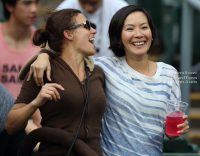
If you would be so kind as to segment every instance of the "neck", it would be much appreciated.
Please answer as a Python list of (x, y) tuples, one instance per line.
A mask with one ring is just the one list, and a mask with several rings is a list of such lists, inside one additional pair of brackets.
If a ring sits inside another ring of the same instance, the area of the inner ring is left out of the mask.
[(82, 81), (85, 75), (85, 69), (84, 60), (84, 56), (81, 54), (77, 53), (77, 51), (75, 51), (73, 47), (69, 47), (69, 46), (66, 48), (64, 48), (61, 54), (61, 58), (70, 66), (73, 71), (81, 81)]
[(126, 55), (126, 60), (129, 66), (138, 72), (144, 75), (148, 76), (149, 72), (149, 66), (148, 55), (142, 56), (137, 57), (139, 56), (133, 56), (131, 57), (130, 55), (130, 57)]
[(4, 36), (8, 36), (14, 40), (19, 42), (20, 41), (27, 40), (25, 39), (30, 39), (30, 25), (25, 25), (21, 24), (17, 21), (11, 16), (9, 20), (2, 24), (4, 25), (2, 27)]

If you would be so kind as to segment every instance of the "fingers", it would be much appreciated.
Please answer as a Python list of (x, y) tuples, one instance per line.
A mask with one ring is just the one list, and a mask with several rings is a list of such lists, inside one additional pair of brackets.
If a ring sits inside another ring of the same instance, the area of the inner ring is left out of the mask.
[(46, 75), (48, 80), (51, 81), (50, 75), (51, 71), (51, 67), (50, 65), (49, 58), (48, 54), (40, 54), (33, 64), (31, 64), (30, 70), (27, 80), (28, 82), (33, 74), (34, 78), (34, 79), (37, 85), (40, 86), (40, 85), (43, 86), (44, 84), (43, 75), (44, 77), (44, 71), (46, 71)]
[(30, 72), (29, 70), (27, 81), (29, 81), (33, 73), (33, 70), (30, 66)]
[(46, 84), (46, 85), (42, 87), (44, 93), (45, 92), (47, 94), (51, 95), (52, 98), (56, 101), (58, 100), (56, 99), (60, 99), (60, 95), (58, 91), (57, 90), (57, 89), (64, 90), (64, 89), (61, 85), (54, 83), (50, 84)]
[[(41, 94), (42, 98), (45, 99), (53, 100), (53, 97), (49, 94), (48, 93), (43, 91)], [(48, 100), (43, 101), (46, 102)]]
[(187, 125), (187, 126), (182, 129), (183, 130), (176, 132), (181, 135), (187, 133), (189, 130), (189, 125)]
[(61, 85), (54, 83), (50, 83), (52, 84), (48, 84), (51, 86), (61, 90), (65, 90)]
[(34, 101), (33, 99), (33, 105), (37, 106), (38, 107), (42, 106), (43, 105), (44, 105), (47, 100), (53, 100), (53, 98), (56, 102), (59, 98), (60, 100), (60, 95), (58, 91), (57, 90), (57, 89), (64, 90), (64, 89), (61, 85), (54, 83), (50, 84), (46, 84), (43, 86), (42, 87), (38, 95)]
[(42, 88), (40, 92), (36, 98), (37, 99), (35, 99), (32, 101), (33, 105), (37, 106), (38, 107), (42, 106), (42, 104), (43, 106), (45, 102), (49, 100), (52, 100), (53, 99), (51, 95), (45, 92), (43, 88)]
[(60, 95), (56, 88), (52, 87), (49, 87), (47, 91), (45, 92), (51, 95), (56, 102), (58, 98), (59, 99), (60, 99)]
[(43, 78), (44, 74), (44, 70), (40, 67), (38, 67), (36, 68), (37, 74), (37, 80), (39, 84), (39, 85), (43, 86), (44, 84)]
[(49, 89), (45, 89), (42, 91), (46, 92), (44, 93), (50, 95), (51, 96), (50, 100), (53, 100), (53, 98), (56, 102), (58, 98), (53, 90), (53, 88), (51, 91), (49, 87)]
[(188, 119), (188, 115), (184, 115), (183, 117), (184, 121), (185, 122), (176, 126), (179, 128), (186, 127), (188, 125), (188, 121), (185, 119)]
[(62, 86), (56, 83), (49, 83), (45, 84), (45, 86), (52, 87), (62, 90), (65, 90)]
[(184, 115), (183, 118), (184, 119), (188, 119), (188, 115)]
[[(43, 81), (44, 73), (45, 69), (40, 66), (36, 66), (32, 65), (32, 66), (34, 73), (34, 79), (37, 85), (40, 86), (40, 85), (43, 86), (44, 84), (44, 79)], [(47, 79), (50, 79), (51, 82), (50, 75), (51, 74), (49, 74), (49, 78)], [(47, 72), (51, 73), (50, 72), (50, 71)]]
[(38, 75), (37, 77), (37, 71), (35, 67), (34, 68), (32, 64), (31, 67), (32, 69), (33, 67), (33, 73), (34, 79), (37, 85), (40, 86), (39, 82), (38, 81), (38, 77), (37, 79)]
[(47, 68), (46, 75), (48, 80), (51, 81), (50, 74), (51, 76), (51, 68), (49, 63), (49, 66)]
[(165, 124), (166, 124), (166, 121), (162, 122)]
[(178, 128), (186, 127), (188, 125), (188, 121), (186, 120), (185, 119), (184, 123), (177, 125)]
[[(186, 121), (185, 119), (184, 123), (177, 125), (178, 128), (183, 128), (183, 129), (177, 132), (177, 133), (181, 135), (187, 133), (189, 131), (189, 127), (187, 119)], [(186, 119), (189, 117), (186, 115), (182, 118)]]

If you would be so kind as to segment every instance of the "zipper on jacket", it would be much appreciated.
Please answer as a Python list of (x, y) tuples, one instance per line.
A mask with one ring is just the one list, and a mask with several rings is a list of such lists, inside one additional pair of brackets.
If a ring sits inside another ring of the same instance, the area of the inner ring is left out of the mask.
[[(85, 136), (85, 142), (87, 143), (90, 137), (90, 136), (89, 132), (90, 134), (89, 129), (88, 127), (87, 124), (88, 108), (90, 106), (87, 105), (84, 117), (84, 122)], [(85, 82), (87, 81), (87, 77), (85, 80), (81, 81), (81, 86), (82, 84), (83, 89), (85, 92), (86, 94), (87, 90), (86, 92), (86, 87)]]

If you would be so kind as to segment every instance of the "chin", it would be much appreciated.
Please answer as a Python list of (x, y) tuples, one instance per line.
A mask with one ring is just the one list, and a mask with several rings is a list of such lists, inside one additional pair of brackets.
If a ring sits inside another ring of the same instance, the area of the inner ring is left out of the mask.
[(91, 53), (87, 56), (92, 56), (97, 53), (95, 52)]
[(89, 52), (85, 53), (85, 56), (92, 56), (97, 53), (95, 52), (97, 51), (92, 51), (94, 52)]
[(136, 56), (141, 56), (147, 54), (147, 52), (132, 52), (131, 54), (135, 55)]
[(30, 26), (34, 24), (34, 22), (28, 22), (23, 24), (26, 26)]
[(138, 52), (140, 53), (136, 53), (136, 55), (146, 55), (148, 53), (146, 52)]

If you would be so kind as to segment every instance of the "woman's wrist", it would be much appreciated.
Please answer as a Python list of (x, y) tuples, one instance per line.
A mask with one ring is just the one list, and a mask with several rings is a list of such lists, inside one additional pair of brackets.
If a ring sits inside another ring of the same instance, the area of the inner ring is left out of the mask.
[[(41, 49), (39, 53), (39, 54), (47, 54), (48, 56), (48, 58), (53, 59), (54, 59), (58, 56), (57, 55), (53, 50), (49, 49)], [(42, 56), (43, 56), (44, 55), (42, 55)]]
[(48, 54), (46, 53), (40, 53), (38, 56), (38, 58), (43, 58), (44, 60), (44, 58), (49, 60), (50, 58)]
[(38, 103), (35, 98), (30, 104), (31, 108), (35, 110), (36, 111), (38, 107)]
[(178, 138), (180, 136), (173, 136), (165, 133), (168, 139), (172, 140)]

